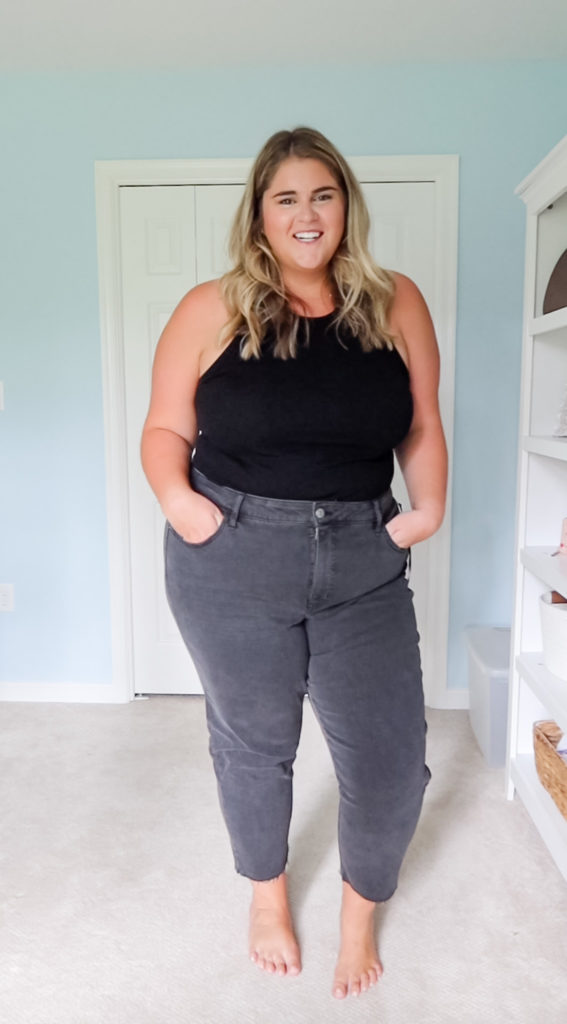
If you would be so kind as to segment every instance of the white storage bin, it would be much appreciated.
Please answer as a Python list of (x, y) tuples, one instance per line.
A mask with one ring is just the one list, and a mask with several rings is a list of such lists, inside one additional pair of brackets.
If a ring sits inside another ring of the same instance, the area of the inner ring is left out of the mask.
[(510, 628), (481, 627), (466, 629), (469, 665), (469, 715), (472, 728), (480, 748), (487, 762), (494, 767), (504, 765), (506, 755), (510, 647)]
[(550, 672), (563, 679), (567, 680), (567, 602), (552, 603), (552, 596), (550, 591), (541, 595), (540, 604), (543, 656), (544, 665)]

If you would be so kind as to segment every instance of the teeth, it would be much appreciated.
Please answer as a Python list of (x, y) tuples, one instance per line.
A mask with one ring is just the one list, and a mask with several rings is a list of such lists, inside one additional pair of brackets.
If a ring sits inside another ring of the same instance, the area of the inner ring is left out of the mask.
[(319, 238), (321, 234), (320, 232), (302, 232), (300, 233), (296, 233), (295, 236), (297, 239), (304, 240), (313, 240)]

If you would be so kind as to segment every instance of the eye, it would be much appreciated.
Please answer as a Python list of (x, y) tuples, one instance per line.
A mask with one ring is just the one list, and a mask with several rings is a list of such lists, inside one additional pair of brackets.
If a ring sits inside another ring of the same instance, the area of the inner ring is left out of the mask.
[(290, 205), (293, 203), (293, 199), (290, 197), (283, 197), (283, 198), (279, 200), (279, 205), (283, 205), (285, 206)]
[(319, 193), (317, 197), (317, 201), (322, 202), (328, 201), (332, 199), (333, 197), (333, 193), (329, 192), (330, 193)]

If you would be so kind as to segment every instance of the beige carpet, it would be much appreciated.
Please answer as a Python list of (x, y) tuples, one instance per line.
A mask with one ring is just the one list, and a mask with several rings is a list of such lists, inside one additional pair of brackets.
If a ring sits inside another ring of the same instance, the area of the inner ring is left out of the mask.
[(429, 712), (428, 760), (433, 774), (420, 824), (404, 865), (399, 891), (381, 913), (380, 947), (386, 973), (377, 988), (355, 1000), (337, 1002), (329, 995), (336, 947), (340, 884), (335, 836), (336, 790), (329, 759), (308, 706), (296, 774), (296, 797), (291, 841), (290, 890), (305, 962), (299, 979), (269, 978), (248, 962), (246, 950), (248, 883), (234, 875), (208, 757), (202, 698), (170, 697), (117, 706), (7, 704), (2, 707), (1, 891), (3, 908), (0, 953), (0, 1019), (3, 1024), (298, 1024), (315, 1021), (397, 1024), (564, 1024), (567, 1020), (567, 888), (519, 802), (504, 800), (502, 771), (488, 769), (476, 747), (465, 712)]

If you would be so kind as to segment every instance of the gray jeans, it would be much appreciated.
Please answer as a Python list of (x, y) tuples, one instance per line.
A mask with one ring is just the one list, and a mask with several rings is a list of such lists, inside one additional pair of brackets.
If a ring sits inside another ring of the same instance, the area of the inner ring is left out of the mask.
[(418, 821), (429, 772), (424, 760), (426, 728), (417, 631), (411, 593), (405, 575), (408, 552), (397, 547), (383, 525), (399, 511), (390, 491), (374, 501), (292, 501), (248, 495), (213, 483), (192, 467), (191, 486), (211, 499), (225, 514), (218, 531), (203, 543), (188, 544), (167, 523), (165, 539), (166, 585), (169, 603), (203, 686), (212, 755), (223, 813), (228, 827), (237, 871), (254, 880), (278, 877), (287, 863), (294, 759), (300, 735), (304, 696), (308, 696), (330, 749), (340, 793), (338, 832), (342, 878), (369, 901), (385, 901), (395, 892), (401, 863)]

